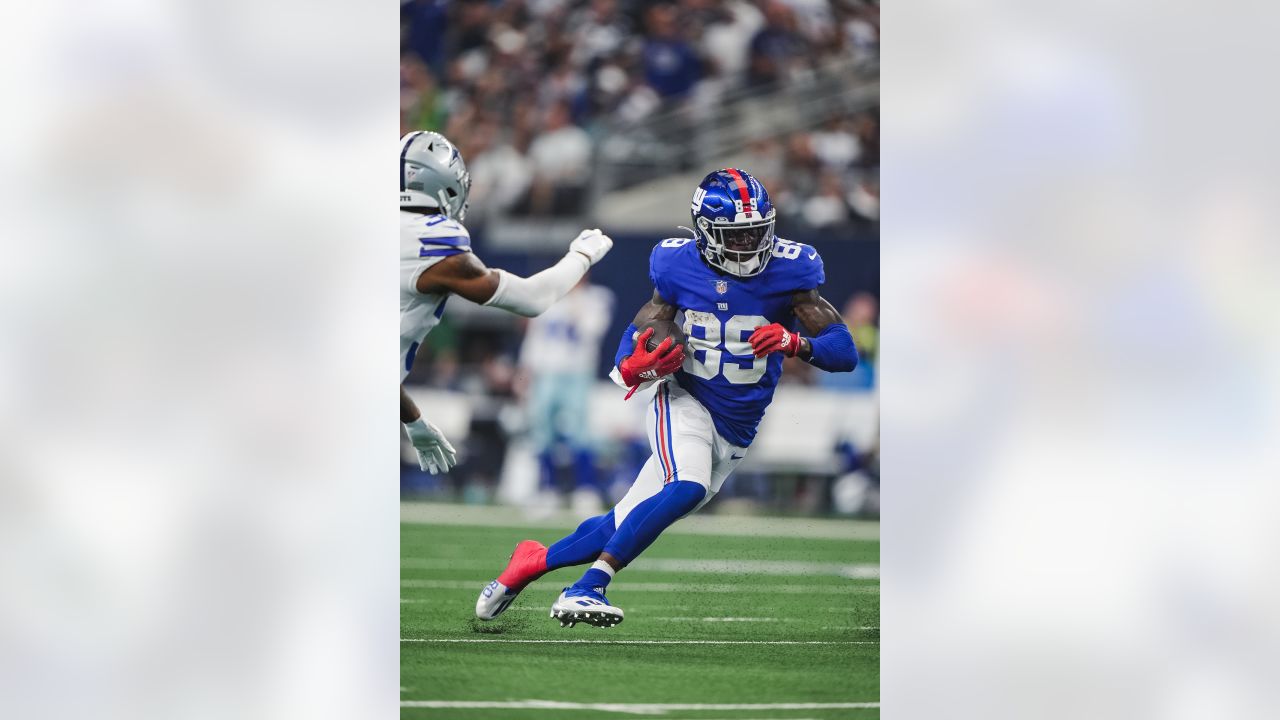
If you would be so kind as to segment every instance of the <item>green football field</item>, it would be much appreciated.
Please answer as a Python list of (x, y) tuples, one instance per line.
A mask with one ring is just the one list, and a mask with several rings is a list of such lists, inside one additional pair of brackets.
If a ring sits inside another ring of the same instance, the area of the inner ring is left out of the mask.
[(572, 528), (403, 523), (401, 535), (401, 713), (404, 718), (513, 718), (520, 720), (559, 718), (779, 719), (873, 718), (879, 716), (879, 543), (874, 531), (842, 537), (797, 537), (775, 523), (769, 536), (752, 536), (754, 519), (745, 517), (732, 522), (727, 534), (693, 534), (669, 531), (611, 583), (608, 597), (627, 614), (617, 628), (562, 627), (547, 615), (553, 599), (585, 569), (566, 568), (547, 575), (526, 589), (506, 614), (489, 624), (473, 619), (474, 601), (481, 588), (499, 573), (516, 542), (529, 537), (549, 544)]

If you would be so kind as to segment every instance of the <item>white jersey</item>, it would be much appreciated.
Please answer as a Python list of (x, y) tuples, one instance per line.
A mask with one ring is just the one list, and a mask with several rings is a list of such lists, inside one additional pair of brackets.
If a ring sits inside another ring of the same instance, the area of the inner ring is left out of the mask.
[(471, 251), (469, 233), (461, 224), (442, 215), (429, 215), (400, 211), (401, 241), (400, 361), (401, 381), (406, 377), (412, 366), (418, 347), (442, 316), (449, 293), (421, 293), (416, 290), (417, 279), (425, 270), (449, 256)]
[(611, 322), (614, 296), (609, 289), (596, 285), (579, 285), (554, 304), (543, 314), (530, 320), (520, 352), (520, 365), (534, 373), (595, 373), (602, 340)]

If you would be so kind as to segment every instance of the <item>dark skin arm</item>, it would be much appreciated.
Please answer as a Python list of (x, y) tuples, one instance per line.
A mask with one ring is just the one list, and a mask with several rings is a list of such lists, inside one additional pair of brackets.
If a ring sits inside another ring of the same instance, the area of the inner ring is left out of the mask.
[[(831, 324), (844, 322), (842, 316), (829, 302), (820, 295), (817, 289), (813, 289), (795, 293), (792, 298), (793, 312), (808, 335), (816, 335)], [(655, 290), (653, 296), (635, 315), (633, 322), (638, 327), (655, 320), (674, 320), (678, 309), (666, 300)], [(806, 360), (811, 357), (811, 348), (807, 338), (802, 338), (798, 356)]]
[(418, 277), (416, 288), (420, 293), (453, 293), (478, 304), (483, 304), (491, 299), (498, 288), (499, 277), (496, 271), (486, 267), (482, 261), (472, 252), (464, 252), (447, 258), (429, 268)]
[[(465, 252), (445, 259), (423, 272), (419, 277), (415, 286), (418, 291), (424, 293), (452, 292), (481, 305), (492, 297), (498, 286), (498, 277), (495, 271), (488, 269), (472, 252)], [(414, 401), (405, 393), (402, 385), (400, 396), (400, 417), (402, 423), (410, 423), (422, 416)]]
[[(793, 294), (793, 312), (808, 335), (816, 335), (833, 323), (842, 323), (843, 319), (838, 312), (828, 301), (821, 297), (817, 289), (807, 290)], [(797, 352), (797, 356), (804, 360), (810, 360), (812, 352), (808, 338), (802, 337), (800, 341), (800, 347)]]
[(678, 309), (668, 302), (655, 290), (650, 301), (641, 307), (635, 316), (633, 323), (638, 327), (648, 322), (659, 320), (674, 320)]
[(421, 417), (421, 413), (414, 402), (407, 394), (401, 385), (400, 402), (400, 417), (402, 423), (410, 423)]
[(447, 258), (429, 268), (420, 275), (415, 286), (419, 293), (452, 293), (478, 304), (485, 304), (493, 297), (499, 285), (499, 276), (496, 270), (488, 268), (473, 252), (464, 252)]

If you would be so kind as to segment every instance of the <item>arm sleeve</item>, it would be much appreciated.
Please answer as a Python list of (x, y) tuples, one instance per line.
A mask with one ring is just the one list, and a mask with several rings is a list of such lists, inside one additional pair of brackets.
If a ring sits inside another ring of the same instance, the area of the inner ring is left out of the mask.
[(811, 349), (810, 364), (829, 372), (850, 372), (857, 366), (859, 359), (857, 348), (847, 327), (842, 323), (833, 323), (825, 328), (816, 336), (809, 339)]
[[(620, 387), (626, 389), (630, 387), (624, 381), (618, 368), (621, 362), (633, 352), (635, 345), (635, 337), (639, 330), (633, 323), (628, 325), (621, 338), (615, 357), (614, 367), (610, 371), (609, 378)], [(647, 389), (662, 379), (644, 381), (639, 384), (638, 390), (642, 391)]]
[(614, 367), (618, 366), (623, 360), (631, 354), (635, 346), (635, 339), (638, 329), (634, 323), (630, 323), (622, 335), (615, 357)]
[(528, 278), (523, 278), (499, 269), (499, 284), (492, 297), (483, 305), (497, 307), (527, 317), (534, 317), (544, 312), (571, 289), (581, 278), (590, 266), (590, 260), (580, 253), (571, 251), (555, 265)]

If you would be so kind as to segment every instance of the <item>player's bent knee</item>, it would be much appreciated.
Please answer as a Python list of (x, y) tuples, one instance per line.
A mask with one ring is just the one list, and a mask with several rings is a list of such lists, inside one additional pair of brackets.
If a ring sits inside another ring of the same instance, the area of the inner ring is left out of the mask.
[(690, 480), (679, 480), (671, 483), (666, 489), (671, 495), (670, 501), (676, 509), (682, 509), (681, 516), (695, 509), (709, 493), (706, 484)]

